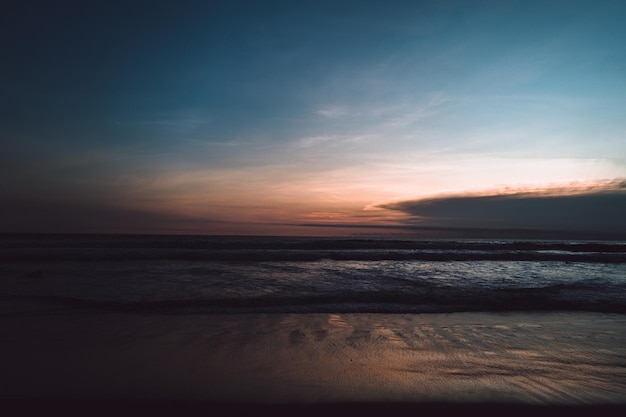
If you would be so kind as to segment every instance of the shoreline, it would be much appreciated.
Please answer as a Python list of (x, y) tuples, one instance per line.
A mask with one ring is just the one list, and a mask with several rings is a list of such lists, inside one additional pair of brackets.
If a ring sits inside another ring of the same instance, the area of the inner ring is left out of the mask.
[(378, 405), (407, 407), (468, 406), (496, 408), (500, 405), (555, 407), (625, 407), (626, 399), (626, 315), (595, 313), (550, 313), (325, 314), (159, 315), (108, 314), (0, 317), (3, 333), (0, 343), (4, 355), (0, 358), (0, 401), (69, 404), (91, 403), (188, 404), (195, 407), (300, 406)]

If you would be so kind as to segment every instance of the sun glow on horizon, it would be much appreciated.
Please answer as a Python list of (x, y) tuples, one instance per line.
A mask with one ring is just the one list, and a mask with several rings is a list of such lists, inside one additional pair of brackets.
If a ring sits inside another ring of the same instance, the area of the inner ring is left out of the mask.
[(564, 10), (560, 2), (528, 2), (470, 3), (405, 2), (366, 0), (356, 8), (349, 3), (290, 2), (260, 6), (257, 2), (165, 4), (146, 13), (143, 7), (111, 0), (94, 12), (91, 6), (64, 5), (44, 10), (17, 4), (8, 11), (6, 30), (20, 41), (7, 44), (4, 88), (6, 111), (0, 113), (2, 137), (0, 231), (131, 231), (233, 234), (309, 234), (367, 233), (367, 227), (405, 228), (433, 221), (470, 226), (471, 220), (456, 212), (447, 219), (432, 213), (420, 217), (421, 205), (391, 205), (439, 198), (439, 202), (465, 201), (458, 196), (516, 194), (527, 203), (537, 190), (572, 190), (579, 184), (626, 178), (626, 86), (623, 71), (626, 54), (625, 4), (608, 0), (575, 3)]

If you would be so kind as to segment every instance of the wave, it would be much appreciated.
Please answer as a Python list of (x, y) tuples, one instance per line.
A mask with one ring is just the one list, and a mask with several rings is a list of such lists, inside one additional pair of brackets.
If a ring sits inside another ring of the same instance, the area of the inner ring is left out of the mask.
[(250, 262), (273, 261), (316, 261), (325, 259), (347, 261), (417, 260), (432, 261), (452, 261), (491, 260), (626, 263), (626, 242), (576, 241), (445, 240), (418, 240), (315, 238), (184, 236), (89, 235), (5, 235), (0, 238), (0, 261), (95, 261), (168, 260)]
[(439, 240), (161, 236), (22, 236), (0, 236), (0, 294), (2, 314), (38, 312), (55, 314), (70, 311), (120, 312), (178, 314), (182, 313), (363, 312), (416, 313), (482, 311), (556, 311), (571, 310), (626, 314), (626, 283), (624, 279), (626, 244), (621, 242), (579, 241)]
[(595, 251), (588, 252), (576, 250), (522, 250), (518, 249), (506, 250), (499, 247), (486, 250), (464, 249), (378, 249), (322, 250), (318, 249), (306, 250), (268, 250), (264, 249), (214, 250), (179, 250), (111, 249), (106, 251), (85, 249), (37, 250), (3, 251), (0, 255), (0, 261), (142, 261), (172, 260), (185, 261), (263, 262), (281, 261), (298, 262), (309, 262), (323, 260), (352, 261), (384, 261), (388, 260), (407, 261), (545, 261), (572, 262), (615, 263), (626, 263), (626, 253), (612, 249), (599, 248)]
[(73, 248), (107, 249), (190, 249), (213, 250), (365, 250), (369, 249), (440, 250), (477, 250), (481, 251), (498, 250), (519, 250), (536, 251), (551, 250), (575, 252), (611, 252), (626, 253), (626, 243), (619, 241), (547, 240), (501, 240), (467, 239), (448, 240), (438, 239), (367, 239), (345, 238), (292, 237), (249, 237), (225, 236), (138, 235), (17, 235), (5, 234), (0, 236), (0, 248), (48, 248), (52, 249)]
[(4, 296), (21, 304), (38, 304), (40, 308), (54, 308), (133, 313), (158, 313), (169, 314), (192, 313), (271, 313), (275, 312), (304, 313), (435, 313), (458, 312), (581, 311), (626, 314), (626, 284), (601, 286), (582, 283), (558, 284), (540, 288), (444, 288), (432, 286), (424, 286), (410, 292), (386, 291), (346, 291), (312, 295), (307, 294), (257, 296), (146, 300), (110, 300), (48, 295)]

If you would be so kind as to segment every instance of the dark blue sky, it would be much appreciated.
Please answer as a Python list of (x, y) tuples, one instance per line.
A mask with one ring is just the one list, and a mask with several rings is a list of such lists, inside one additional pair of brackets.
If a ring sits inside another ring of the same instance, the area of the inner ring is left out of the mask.
[[(0, 196), (5, 203), (1, 231), (140, 232), (306, 234), (338, 233), (336, 228), (284, 226), (289, 224), (408, 225), (418, 222), (440, 224), (441, 220), (383, 207), (442, 196), (501, 194), (503, 189), (551, 189), (583, 184), (615, 184), (626, 177), (626, 34), (626, 3), (619, 1), (304, 1), (50, 2), (25, 0), (8, 2), (1, 16), (2, 45), (0, 133), (2, 142)], [(476, 224), (489, 228), (489, 222), (477, 217)]]

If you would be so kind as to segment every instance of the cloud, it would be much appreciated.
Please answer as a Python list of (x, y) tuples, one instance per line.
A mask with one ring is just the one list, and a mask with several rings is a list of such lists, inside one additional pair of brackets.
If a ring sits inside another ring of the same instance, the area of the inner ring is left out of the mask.
[(405, 200), (370, 206), (367, 211), (378, 210), (376, 216), (361, 219), (353, 217), (348, 221), (340, 218), (312, 219), (308, 222), (292, 223), (287, 225), (322, 230), (338, 230), (344, 234), (389, 235), (434, 238), (545, 239), (626, 239), (626, 222), (623, 217), (626, 207), (626, 180), (621, 179), (590, 184), (579, 184), (541, 189), (508, 189), (484, 194), (453, 194), (415, 200)]
[(323, 108), (316, 111), (317, 114), (331, 119), (338, 118), (344, 116), (348, 114), (348, 110), (344, 107), (340, 106), (328, 106), (330, 107)]
[(506, 189), (496, 192), (445, 195), (413, 200), (407, 200), (380, 204), (378, 207), (403, 213), (410, 216), (404, 225), (454, 228), (539, 230), (561, 232), (587, 232), (626, 235), (626, 180), (619, 179), (588, 184), (576, 184), (538, 189)]

